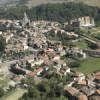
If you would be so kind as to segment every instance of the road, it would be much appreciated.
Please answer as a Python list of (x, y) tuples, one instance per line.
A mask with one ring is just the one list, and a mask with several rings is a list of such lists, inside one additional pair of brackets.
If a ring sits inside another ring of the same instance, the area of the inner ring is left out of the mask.
[(85, 34), (80, 34), (81, 37), (86, 40), (92, 43), (97, 44), (100, 48), (100, 41), (95, 38), (93, 38), (89, 36), (83, 35)]
[(97, 42), (84, 36), (82, 36), (82, 38), (92, 43), (97, 44)]

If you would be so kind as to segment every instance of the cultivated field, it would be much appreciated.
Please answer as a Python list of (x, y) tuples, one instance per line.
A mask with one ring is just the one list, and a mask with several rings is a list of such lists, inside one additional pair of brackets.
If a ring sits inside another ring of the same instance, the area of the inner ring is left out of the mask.
[(89, 5), (96, 6), (100, 7), (100, 0), (75, 0), (73, 1), (82, 2)]
[(82, 2), (89, 5), (96, 6), (100, 7), (100, 0), (29, 0), (29, 5), (34, 6), (40, 5), (41, 4), (54, 3), (59, 3), (70, 2), (71, 1), (77, 3), (78, 2)]
[(13, 5), (17, 3), (18, 4), (22, 4), (20, 5), (25, 4), (26, 4), (30, 7), (39, 5), (43, 4), (52, 3), (62, 3), (73, 2), (77, 3), (78, 2), (82, 2), (89, 5), (96, 6), (100, 7), (100, 0), (0, 0), (0, 6), (7, 5)]

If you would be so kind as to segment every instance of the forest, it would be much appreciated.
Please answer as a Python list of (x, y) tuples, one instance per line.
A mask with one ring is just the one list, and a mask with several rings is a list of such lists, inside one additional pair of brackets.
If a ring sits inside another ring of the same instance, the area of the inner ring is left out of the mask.
[(96, 24), (100, 24), (99, 17), (100, 19), (100, 8), (89, 6), (82, 3), (65, 3), (61, 4), (57, 3), (59, 4), (48, 4), (42, 5), (35, 7), (33, 7), (29, 9), (28, 7), (24, 6), (20, 6), (5, 8), (6, 9), (0, 8), (0, 18), (3, 19), (1, 18), (12, 19), (22, 19), (23, 17), (23, 13), (26, 12), (28, 16), (31, 20), (47, 20), (52, 21), (65, 22), (70, 20), (76, 18), (84, 16), (90, 16), (94, 17), (96, 22), (98, 23)]

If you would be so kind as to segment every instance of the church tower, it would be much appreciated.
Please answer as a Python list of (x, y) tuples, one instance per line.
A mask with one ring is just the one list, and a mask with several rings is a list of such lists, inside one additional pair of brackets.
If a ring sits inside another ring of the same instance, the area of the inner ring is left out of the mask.
[(24, 27), (31, 22), (29, 21), (31, 20), (29, 20), (27, 15), (25, 11), (24, 16), (24, 17), (22, 21), (22, 26)]

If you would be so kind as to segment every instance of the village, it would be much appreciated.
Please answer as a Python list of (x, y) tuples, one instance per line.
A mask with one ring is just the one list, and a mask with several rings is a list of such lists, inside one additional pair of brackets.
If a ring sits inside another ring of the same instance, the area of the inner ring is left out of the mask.
[[(53, 75), (56, 75), (62, 79), (66, 77), (70, 76), (70, 80), (68, 80), (68, 83), (63, 84), (63, 89), (66, 95), (68, 96), (69, 100), (99, 100), (100, 98), (100, 70), (96, 70), (95, 71), (91, 73), (86, 75), (85, 73), (78, 71), (77, 71), (72, 67), (77, 67), (79, 63), (75, 61), (79, 61), (87, 59), (89, 57), (99, 58), (100, 56), (100, 41), (96, 39), (89, 37), (85, 35), (81, 35), (79, 29), (83, 30), (95, 28), (95, 23), (94, 19), (88, 16), (84, 16), (77, 19), (74, 19), (69, 22), (66, 22), (62, 24), (58, 22), (44, 21), (45, 20), (35, 21), (30, 21), (26, 13), (24, 13), (24, 18), (21, 20), (0, 20), (0, 35), (1, 35), (5, 38), (6, 44), (5, 50), (4, 53), (0, 59), (0, 82), (0, 86), (3, 87), (4, 92), (5, 90), (5, 95), (12, 88), (27, 88), (30, 86), (26, 83), (22, 81), (28, 78), (32, 78), (35, 82), (39, 82), (44, 80), (44, 77), (49, 77), (49, 75), (53, 77)], [(70, 42), (72, 43), (81, 42), (79, 41), (83, 40), (92, 44), (94, 48), (82, 48), (76, 45), (70, 44)], [(7, 81), (5, 85), (4, 86), (4, 81), (3, 83), (1, 82), (6, 80)], [(76, 32), (72, 30), (76, 29)], [(70, 61), (68, 60), (71, 59)]]

